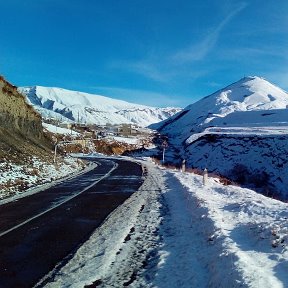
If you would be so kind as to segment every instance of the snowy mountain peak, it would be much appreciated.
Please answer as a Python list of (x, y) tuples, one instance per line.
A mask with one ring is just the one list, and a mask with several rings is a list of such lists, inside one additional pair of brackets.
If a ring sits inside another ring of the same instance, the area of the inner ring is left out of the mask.
[(256, 76), (245, 77), (234, 83), (214, 93), (187, 107), (187, 109), (200, 105), (204, 108), (208, 108), (223, 115), (224, 114), (226, 115), (234, 111), (240, 111), (277, 109), (286, 108), (286, 103), (288, 99), (288, 93), (264, 79)]
[(287, 92), (274, 85), (262, 78), (255, 76), (248, 76), (250, 77), (245, 77), (234, 83), (210, 95), (203, 98), (195, 103), (188, 106), (182, 111), (166, 121), (158, 124), (158, 129), (161, 128), (166, 132), (175, 130), (176, 132), (180, 126), (183, 133), (183, 128), (189, 130), (197, 131), (201, 130), (206, 126), (214, 119), (220, 117), (224, 117), (229, 114), (238, 111), (270, 110), (273, 109), (285, 109), (288, 104), (288, 96)]
[(51, 117), (59, 119), (65, 122), (69, 121), (103, 125), (108, 124), (116, 124), (129, 123), (136, 124), (140, 126), (146, 126), (166, 119), (182, 109), (176, 108), (156, 108), (127, 102), (122, 100), (118, 100), (104, 96), (69, 90), (61, 88), (37, 86), (33, 86), (31, 87), (20, 87), (19, 91), (25, 95), (29, 103), (37, 110), (41, 113), (43, 118), (49, 118)]

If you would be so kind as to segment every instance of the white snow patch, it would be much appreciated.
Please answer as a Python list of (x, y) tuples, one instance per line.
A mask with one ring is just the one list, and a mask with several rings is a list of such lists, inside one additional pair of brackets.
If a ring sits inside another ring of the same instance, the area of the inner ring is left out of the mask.
[(136, 145), (140, 143), (140, 139), (135, 137), (136, 138), (123, 137), (117, 136), (113, 136), (113, 139), (119, 142), (120, 142), (132, 145)]
[(42, 124), (43, 128), (47, 130), (52, 133), (58, 134), (71, 135), (76, 136), (80, 136), (81, 134), (77, 132), (70, 129), (66, 128), (59, 127), (51, 124), (45, 123), (43, 122)]

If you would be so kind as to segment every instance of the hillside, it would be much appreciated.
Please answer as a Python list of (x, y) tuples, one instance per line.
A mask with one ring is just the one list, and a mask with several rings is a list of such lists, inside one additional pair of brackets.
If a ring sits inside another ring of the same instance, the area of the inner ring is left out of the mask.
[(61, 120), (64, 122), (76, 122), (103, 125), (108, 123), (112, 124), (131, 123), (144, 127), (157, 122), (164, 120), (181, 110), (178, 108), (158, 108), (135, 104), (98, 95), (75, 91), (68, 90), (60, 88), (53, 88), (38, 86), (34, 86), (32, 87), (23, 87), (19, 88), (20, 92), (26, 95), (28, 101), (36, 110), (40, 112), (43, 118), (53, 117)]
[(15, 161), (21, 161), (26, 158), (36, 154), (40, 156), (43, 155), (43, 152), (48, 152), (50, 146), (49, 142), (45, 139), (42, 126), (41, 115), (37, 112), (36, 112), (32, 106), (26, 103), (25, 97), (18, 92), (16, 87), (12, 85), (2, 77), (0, 79), (0, 146), (0, 157), (12, 158)]
[(214, 93), (187, 107), (181, 112), (164, 122), (160, 123), (158, 129), (168, 136), (170, 145), (165, 160), (180, 164), (181, 159), (186, 159), (187, 166), (200, 169), (207, 168), (209, 172), (223, 175), (240, 184), (252, 187), (267, 195), (281, 198), (288, 199), (288, 192), (286, 188), (288, 184), (287, 176), (288, 166), (288, 160), (286, 156), (288, 152), (288, 108), (288, 94), (274, 85), (259, 77), (247, 77)]

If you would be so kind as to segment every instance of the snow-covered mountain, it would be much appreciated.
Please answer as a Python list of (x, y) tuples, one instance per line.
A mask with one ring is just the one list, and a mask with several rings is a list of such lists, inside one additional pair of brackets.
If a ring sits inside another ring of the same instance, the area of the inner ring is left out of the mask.
[(184, 158), (188, 166), (200, 169), (207, 168), (211, 172), (223, 175), (241, 184), (248, 185), (261, 188), (262, 193), (288, 199), (287, 187), (288, 183), (288, 160), (286, 156), (288, 152), (288, 99), (288, 93), (263, 79), (258, 77), (247, 77), (210, 95), (191, 105), (169, 119), (156, 125), (160, 126), (160, 131), (168, 136), (170, 145), (166, 153), (166, 160), (180, 164)]
[[(181, 111), (170, 118), (152, 126), (152, 128), (157, 128), (162, 132), (181, 139), (182, 141), (186, 139), (193, 133), (202, 131), (207, 127), (213, 125), (213, 122), (218, 118), (222, 118), (229, 114), (239, 111), (272, 110), (270, 109), (285, 109), (288, 104), (288, 95), (285, 91), (270, 83), (262, 78), (254, 76), (255, 77), (245, 77), (238, 81), (188, 106)], [(243, 114), (243, 122), (245, 118)]]
[(166, 119), (181, 110), (180, 108), (158, 108), (135, 104), (98, 95), (75, 91), (68, 90), (60, 88), (52, 88), (40, 86), (34, 86), (30, 87), (20, 87), (19, 91), (26, 96), (28, 101), (34, 108), (40, 112), (43, 118), (53, 117), (63, 121), (68, 121), (104, 125), (108, 123), (112, 124), (133, 123), (144, 127), (149, 125)]

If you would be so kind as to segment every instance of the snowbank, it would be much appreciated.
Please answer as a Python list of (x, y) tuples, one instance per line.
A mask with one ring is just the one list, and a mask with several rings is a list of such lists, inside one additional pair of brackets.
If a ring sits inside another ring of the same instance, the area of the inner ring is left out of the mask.
[(191, 216), (192, 229), (198, 228), (199, 241), (207, 241), (197, 252), (200, 262), (205, 264), (209, 271), (209, 287), (287, 287), (288, 281), (286, 275), (288, 251), (287, 252), (288, 228), (287, 219), (288, 215), (287, 204), (263, 196), (251, 190), (233, 186), (224, 186), (218, 183), (213, 179), (209, 179), (210, 183), (206, 186), (202, 186), (202, 177), (185, 174), (173, 173), (184, 187), (188, 210)]

